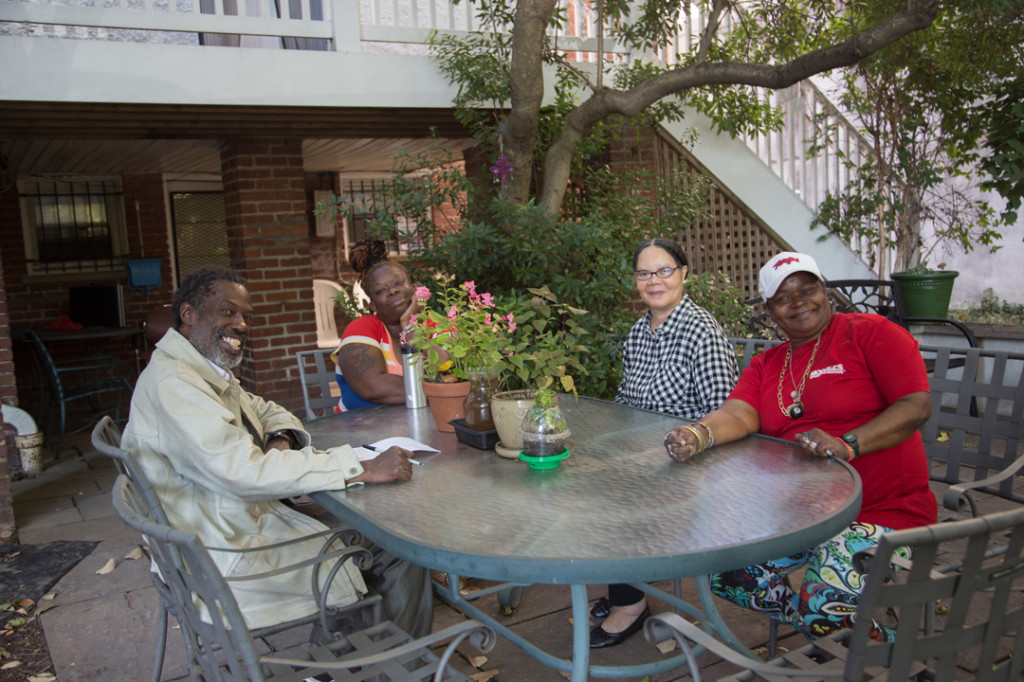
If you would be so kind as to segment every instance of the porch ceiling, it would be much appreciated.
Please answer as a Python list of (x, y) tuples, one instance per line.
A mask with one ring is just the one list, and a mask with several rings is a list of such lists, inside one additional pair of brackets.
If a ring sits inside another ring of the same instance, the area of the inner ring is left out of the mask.
[(430, 144), (432, 127), (442, 145), (456, 152), (473, 144), (450, 110), (432, 109), (207, 106), (0, 102), (0, 152), (8, 172), (25, 173), (220, 173), (219, 147), (225, 139), (303, 139), (304, 171), (386, 172), (392, 169), (393, 155), (399, 147), (413, 154)]

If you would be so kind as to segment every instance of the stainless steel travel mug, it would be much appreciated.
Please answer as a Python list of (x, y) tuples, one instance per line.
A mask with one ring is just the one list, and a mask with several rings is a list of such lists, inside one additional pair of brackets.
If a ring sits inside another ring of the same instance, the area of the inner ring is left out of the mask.
[(418, 408), (425, 407), (427, 403), (422, 387), (422, 377), (423, 371), (420, 356), (415, 347), (411, 345), (403, 345), (401, 351), (406, 408)]

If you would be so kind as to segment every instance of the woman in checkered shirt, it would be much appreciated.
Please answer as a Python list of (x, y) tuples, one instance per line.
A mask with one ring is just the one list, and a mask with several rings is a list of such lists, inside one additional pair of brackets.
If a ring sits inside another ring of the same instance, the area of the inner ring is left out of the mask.
[[(633, 266), (638, 292), (649, 310), (632, 328), (625, 340), (622, 379), (616, 398), (617, 402), (697, 420), (721, 406), (737, 381), (738, 373), (734, 351), (721, 327), (710, 313), (692, 302), (683, 290), (689, 264), (683, 249), (675, 240), (655, 238), (643, 241), (634, 252)], [(591, 612), (594, 617), (605, 620), (591, 630), (590, 643), (591, 649), (617, 645), (639, 630), (649, 613), (644, 593), (627, 585), (610, 585), (608, 597), (599, 600)]]

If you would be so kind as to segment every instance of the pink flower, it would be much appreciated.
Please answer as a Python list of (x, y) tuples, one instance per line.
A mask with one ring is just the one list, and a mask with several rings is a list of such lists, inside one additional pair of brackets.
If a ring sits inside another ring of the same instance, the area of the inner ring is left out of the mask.
[(467, 292), (471, 297), (476, 296), (476, 292), (475, 281), (464, 281), (463, 284)]
[(457, 306), (453, 305), (447, 312), (447, 318), (450, 320), (454, 320), (457, 318), (458, 314)]
[(490, 313), (486, 313), (485, 315), (484, 322), (485, 325), (491, 325), (492, 323), (492, 317)]
[(512, 332), (516, 330), (517, 326), (514, 321), (513, 313), (510, 313), (505, 317), (509, 324), (509, 331)]
[(420, 286), (416, 288), (415, 297), (421, 301), (425, 301), (430, 298), (431, 294), (430, 290), (425, 286)]
[(495, 303), (492, 296), (489, 292), (484, 292), (480, 297), (481, 301), (481, 305), (485, 307), (495, 307)]

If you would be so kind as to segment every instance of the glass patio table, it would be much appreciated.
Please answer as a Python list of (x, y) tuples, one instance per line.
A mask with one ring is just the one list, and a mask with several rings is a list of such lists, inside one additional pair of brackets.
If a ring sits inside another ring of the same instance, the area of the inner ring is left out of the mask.
[[(411, 562), (449, 573), (449, 587), (438, 592), (459, 610), (496, 628), (503, 636), (545, 664), (571, 675), (576, 682), (595, 677), (645, 676), (684, 665), (682, 654), (647, 664), (627, 666), (590, 666), (587, 584), (630, 583), (695, 617), (736, 648), (743, 648), (719, 617), (708, 587), (707, 575), (791, 554), (825, 541), (852, 522), (861, 504), (861, 483), (853, 469), (841, 461), (809, 457), (793, 443), (757, 436), (717, 447), (683, 464), (670, 461), (662, 445), (665, 433), (686, 420), (605, 401), (562, 395), (559, 402), (571, 429), (570, 456), (557, 468), (545, 471), (460, 443), (454, 434), (437, 431), (429, 409), (407, 409), (403, 406), (362, 409), (311, 421), (305, 425), (318, 448), (369, 443), (391, 436), (407, 436), (442, 451), (422, 458), (409, 482), (363, 486), (312, 495), (316, 501), (381, 547)], [(569, 584), (573, 614), (573, 656), (568, 660), (551, 654), (514, 633), (471, 602), (480, 596), (531, 584)], [(647, 583), (684, 577), (698, 577), (700, 609)], [(458, 593), (459, 575), (503, 583), (467, 596)]]

